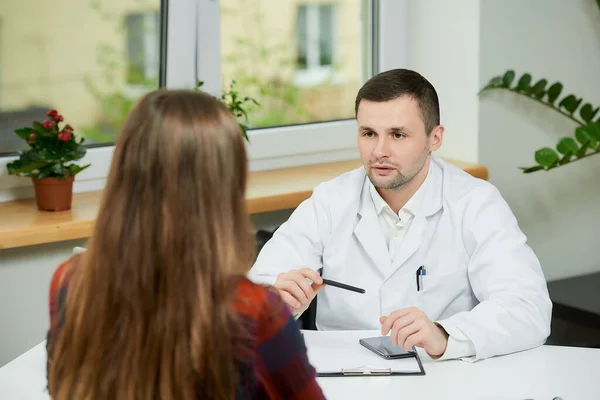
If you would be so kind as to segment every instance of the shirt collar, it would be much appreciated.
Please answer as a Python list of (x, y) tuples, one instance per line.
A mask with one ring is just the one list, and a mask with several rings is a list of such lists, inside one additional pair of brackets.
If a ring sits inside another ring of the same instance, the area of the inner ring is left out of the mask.
[[(416, 216), (422, 202), (426, 194), (430, 179), (432, 166), (431, 161), (429, 167), (427, 176), (422, 184), (397, 214), (399, 215), (407, 212), (413, 216)], [(395, 214), (391, 208), (380, 195), (368, 177), (367, 178), (370, 194), (378, 216), (384, 211), (393, 214)]]

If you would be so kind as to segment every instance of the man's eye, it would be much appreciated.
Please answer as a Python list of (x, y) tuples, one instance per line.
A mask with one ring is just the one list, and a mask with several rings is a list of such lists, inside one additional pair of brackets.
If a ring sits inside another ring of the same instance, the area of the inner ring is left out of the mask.
[(405, 135), (401, 133), (395, 133), (394, 136), (396, 139), (401, 139), (405, 137)]
[(363, 136), (368, 137), (372, 137), (376, 134), (373, 133), (375, 132), (367, 131), (363, 133)]

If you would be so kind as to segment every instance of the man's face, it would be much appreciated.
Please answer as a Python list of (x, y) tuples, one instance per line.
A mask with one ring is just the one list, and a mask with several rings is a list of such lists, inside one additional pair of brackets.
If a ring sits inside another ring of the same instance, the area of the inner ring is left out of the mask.
[(423, 168), (431, 153), (440, 147), (444, 128), (438, 126), (427, 136), (417, 101), (407, 96), (403, 96), (396, 99), (384, 102), (377, 102), (366, 100), (361, 100), (357, 111), (358, 134), (358, 147), (362, 161), (370, 180), (376, 188), (392, 190), (398, 189), (408, 182)]

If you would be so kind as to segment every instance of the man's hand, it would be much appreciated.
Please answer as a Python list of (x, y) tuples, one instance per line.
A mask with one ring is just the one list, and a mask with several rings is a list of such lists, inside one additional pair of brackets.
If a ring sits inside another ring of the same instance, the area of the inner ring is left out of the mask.
[[(321, 276), (313, 270), (308, 268), (287, 271), (278, 275), (274, 286), (278, 291), (282, 299), (288, 306), (294, 315), (304, 311), (317, 294), (324, 286)], [(311, 279), (312, 285), (306, 280)]]
[(424, 349), (431, 357), (436, 358), (444, 354), (448, 341), (448, 335), (445, 330), (431, 321), (422, 311), (415, 307), (408, 307), (394, 312), (387, 316), (380, 317), (380, 322), (382, 325), (382, 335), (387, 335), (390, 330), (392, 343), (401, 347), (406, 350), (410, 349), (413, 345)]

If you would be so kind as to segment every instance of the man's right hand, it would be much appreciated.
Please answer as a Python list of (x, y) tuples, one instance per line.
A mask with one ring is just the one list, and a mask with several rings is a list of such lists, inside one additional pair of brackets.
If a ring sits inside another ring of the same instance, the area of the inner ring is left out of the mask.
[[(320, 275), (312, 269), (306, 268), (287, 271), (278, 275), (274, 286), (278, 291), (282, 299), (288, 306), (292, 314), (296, 315), (304, 311), (320, 290), (325, 286)], [(311, 279), (312, 283), (309, 283), (307, 279)]]

